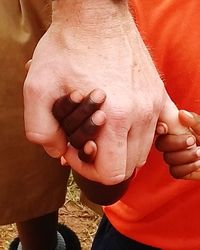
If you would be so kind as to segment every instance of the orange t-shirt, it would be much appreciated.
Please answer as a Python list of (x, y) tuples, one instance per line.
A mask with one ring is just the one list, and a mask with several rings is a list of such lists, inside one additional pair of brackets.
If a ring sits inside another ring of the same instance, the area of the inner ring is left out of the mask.
[[(200, 181), (194, 181), (176, 180), (171, 177), (161, 155), (153, 148), (148, 159), (147, 163), (139, 172), (137, 176), (132, 182), (127, 192), (121, 200), (113, 205), (105, 208), (105, 213), (115, 228), (124, 235), (143, 243), (166, 250), (200, 250)], [(200, 91), (199, 87), (200, 81), (200, 0), (131, 0), (130, 6), (139, 29), (144, 40), (165, 83), (167, 89), (172, 99), (179, 108), (190, 110), (200, 114)]]

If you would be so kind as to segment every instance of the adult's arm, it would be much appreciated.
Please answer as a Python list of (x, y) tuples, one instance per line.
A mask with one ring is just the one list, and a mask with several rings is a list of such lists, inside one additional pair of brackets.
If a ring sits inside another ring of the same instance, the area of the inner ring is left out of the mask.
[[(157, 121), (160, 116), (171, 127), (177, 128), (177, 109), (168, 97), (163, 84), (156, 70), (149, 54), (139, 34), (128, 8), (127, 1), (123, 0), (116, 1), (112, 0), (58, 0), (54, 2), (52, 20), (52, 24), (40, 41), (34, 53), (32, 63), (24, 85), (25, 122), (26, 134), (29, 140), (42, 145), (50, 155), (58, 157), (64, 154), (72, 168), (78, 173), (88, 179), (108, 185), (113, 185), (128, 179), (133, 174), (135, 167), (144, 164), (152, 144)], [(54, 118), (51, 112), (52, 107), (55, 100), (75, 89), (80, 89), (86, 94), (97, 87), (103, 89), (107, 95), (107, 100), (102, 109), (107, 114), (107, 121), (97, 140), (98, 148), (98, 153), (94, 164), (88, 164), (80, 161), (76, 150), (71, 147), (67, 148), (64, 134), (58, 123)]]

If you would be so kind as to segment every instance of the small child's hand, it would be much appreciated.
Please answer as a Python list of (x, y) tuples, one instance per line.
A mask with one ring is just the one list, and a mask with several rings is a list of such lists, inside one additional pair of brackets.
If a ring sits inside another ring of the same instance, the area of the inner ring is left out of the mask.
[(165, 135), (167, 132), (166, 124), (164, 124), (164, 128), (162, 133), (162, 124), (158, 124), (158, 133), (163, 135), (158, 136), (156, 142), (156, 146), (159, 151), (164, 152), (164, 158), (165, 162), (169, 165), (171, 174), (174, 178), (178, 178), (194, 180), (200, 180), (200, 146), (199, 148), (200, 142), (200, 116), (194, 113), (190, 113), (182, 110), (183, 111), (179, 111), (179, 118), (182, 124), (190, 129), (192, 134), (174, 135), (169, 134)]
[(96, 89), (91, 92), (85, 97), (78, 91), (73, 91), (68, 95), (61, 98), (56, 101), (53, 107), (52, 111), (55, 118), (57, 119), (65, 133), (68, 141), (73, 147), (79, 150), (79, 158), (83, 161), (88, 162), (92, 162), (96, 156), (97, 150), (97, 146), (94, 140), (97, 138), (99, 130), (105, 124), (106, 118), (105, 113), (99, 109), (106, 99), (106, 95), (101, 89)]

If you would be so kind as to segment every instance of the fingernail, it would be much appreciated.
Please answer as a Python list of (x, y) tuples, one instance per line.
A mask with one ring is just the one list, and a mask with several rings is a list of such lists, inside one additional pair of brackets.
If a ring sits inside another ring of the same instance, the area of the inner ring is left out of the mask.
[(191, 136), (187, 138), (186, 141), (187, 146), (191, 146), (195, 144), (196, 140), (195, 139), (193, 136)]
[(194, 163), (196, 167), (200, 167), (200, 160), (198, 160)]
[(92, 92), (90, 96), (90, 99), (95, 103), (100, 103), (104, 101), (106, 97), (106, 96), (104, 91), (100, 89), (96, 89), (93, 91)]
[(181, 112), (182, 112), (187, 116), (191, 118), (193, 118), (193, 115), (189, 112), (185, 110), (181, 110)]
[(84, 153), (87, 155), (92, 155), (93, 151), (93, 149), (90, 144), (85, 143), (87, 144), (84, 146)]
[(159, 124), (156, 129), (156, 132), (161, 135), (164, 134), (168, 133), (167, 132), (167, 130), (166, 126), (162, 125), (164, 124)]
[(69, 166), (69, 165), (66, 159), (62, 156), (60, 160), (61, 161), (61, 165), (64, 166)]
[(50, 147), (45, 147), (45, 150), (47, 153), (48, 154), (52, 157), (54, 158), (58, 158), (62, 156), (62, 153), (58, 150), (54, 148)]
[(139, 168), (143, 167), (146, 163), (146, 160), (144, 161), (135, 167)]
[(83, 99), (84, 98), (83, 94), (77, 91), (73, 91), (70, 95), (70, 98), (72, 102), (76, 103), (80, 103)]
[(92, 115), (91, 119), (94, 125), (99, 126), (100, 126), (104, 124), (106, 120), (106, 116), (104, 112), (100, 110), (98, 110)]
[(197, 157), (200, 157), (200, 148), (198, 148), (196, 152)]

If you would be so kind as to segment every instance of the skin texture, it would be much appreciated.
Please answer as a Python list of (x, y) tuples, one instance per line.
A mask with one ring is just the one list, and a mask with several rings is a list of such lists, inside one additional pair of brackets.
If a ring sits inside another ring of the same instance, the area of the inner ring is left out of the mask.
[[(190, 129), (193, 135), (189, 134), (177, 135), (168, 134), (159, 136), (156, 141), (156, 146), (159, 151), (163, 152), (163, 156), (165, 161), (169, 166), (169, 170), (171, 174), (174, 178), (181, 179), (196, 180), (200, 180), (200, 121), (200, 115), (193, 113), (186, 112), (188, 111), (181, 110), (179, 113), (179, 118), (182, 124)], [(164, 134), (167, 132), (166, 130)]]
[(98, 136), (100, 130), (105, 123), (106, 119), (106, 116), (104, 112), (99, 109), (105, 101), (106, 97), (104, 92), (98, 89), (92, 91), (85, 97), (78, 91), (74, 91), (66, 96), (59, 98), (54, 104), (52, 109), (52, 113), (59, 123), (61, 128), (64, 132), (66, 136), (66, 140), (75, 148), (79, 151), (79, 159), (86, 162), (92, 162), (95, 158), (97, 151), (97, 146), (94, 141)]
[[(75, 91), (66, 96), (61, 97), (54, 103), (52, 111), (54, 116), (58, 121), (61, 127), (65, 133), (67, 141), (69, 141), (71, 145), (79, 151), (79, 159), (85, 162), (94, 162), (97, 151), (97, 146), (95, 142), (90, 140), (95, 140), (98, 136), (99, 131), (103, 126), (105, 122), (105, 115), (103, 111), (96, 117), (97, 112), (101, 112), (99, 109), (105, 100), (105, 96), (103, 92), (99, 89), (91, 91), (85, 98), (77, 91)], [(91, 201), (100, 205), (108, 205), (112, 204), (121, 198), (127, 189), (130, 182), (131, 178), (127, 180), (115, 185), (111, 185), (107, 186), (97, 182), (91, 181), (78, 174), (77, 172), (73, 171), (73, 175), (76, 182), (83, 192), (87, 197)], [(77, 119), (69, 119), (74, 116)], [(67, 165), (67, 162), (63, 162), (63, 164)], [(95, 98), (98, 102), (94, 102)], [(85, 153), (85, 149), (89, 148)]]
[[(43, 216), (31, 219), (26, 221), (16, 222), (16, 225), (21, 244), (22, 244), (23, 249), (36, 250), (53, 250), (56, 248), (57, 244), (57, 237), (58, 215), (58, 211), (54, 211), (54, 212), (47, 214), (43, 215)], [(31, 59), (30, 62), (29, 60), (25, 66), (25, 67), (27, 71), (29, 70), (31, 63)]]
[[(178, 110), (166, 93), (164, 86), (158, 74), (128, 10), (127, 1), (118, 1), (104, 0), (100, 1), (88, 0), (75, 0), (65, 1), (55, 1), (53, 8), (53, 19), (50, 27), (39, 43), (34, 53), (32, 63), (24, 85), (25, 125), (27, 138), (31, 141), (42, 145), (49, 154), (54, 157), (63, 156), (75, 171), (87, 179), (107, 185), (115, 185), (131, 177), (136, 167), (144, 164), (152, 144), (158, 118), (168, 124), (169, 131), (180, 134), (185, 132), (178, 122)], [(71, 146), (67, 147), (65, 135), (59, 124), (53, 116), (51, 110), (54, 102), (59, 98), (69, 93), (75, 89), (80, 89), (85, 96), (92, 90), (98, 88), (104, 90), (108, 98), (101, 108), (106, 113), (107, 121), (104, 127), (100, 132), (96, 142), (99, 150), (93, 163), (87, 163), (80, 160), (78, 151)]]

